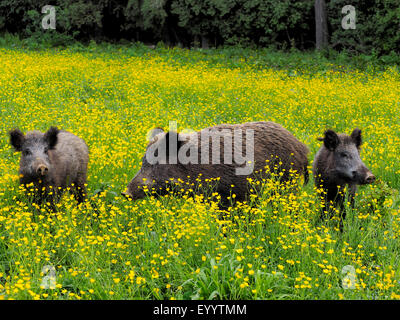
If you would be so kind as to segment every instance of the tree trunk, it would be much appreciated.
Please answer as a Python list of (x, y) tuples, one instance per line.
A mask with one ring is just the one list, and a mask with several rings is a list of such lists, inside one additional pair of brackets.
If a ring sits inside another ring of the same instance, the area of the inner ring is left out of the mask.
[(201, 43), (202, 49), (209, 49), (209, 38), (206, 36), (201, 36)]
[(328, 44), (328, 33), (327, 20), (326, 5), (325, 0), (315, 0), (315, 15), (316, 37), (316, 49), (319, 50), (326, 48)]
[(194, 35), (193, 40), (193, 47), (197, 49), (198, 47), (199, 49), (200, 43), (199, 37), (198, 35)]

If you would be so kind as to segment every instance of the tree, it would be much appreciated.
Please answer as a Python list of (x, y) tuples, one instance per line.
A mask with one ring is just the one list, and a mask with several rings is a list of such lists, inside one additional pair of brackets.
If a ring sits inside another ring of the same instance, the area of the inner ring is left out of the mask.
[(315, 5), (314, 3), (315, 11), (315, 15), (316, 37), (316, 50), (320, 50), (327, 47), (328, 43), (328, 31), (327, 20), (326, 5), (325, 0), (315, 0)]

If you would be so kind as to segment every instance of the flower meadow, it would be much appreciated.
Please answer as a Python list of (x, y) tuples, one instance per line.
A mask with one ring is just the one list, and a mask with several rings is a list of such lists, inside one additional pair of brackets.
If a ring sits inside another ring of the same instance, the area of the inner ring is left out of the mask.
[[(277, 68), (258, 64), (255, 56), (249, 55), (234, 59), (222, 51), (192, 51), (181, 49), (154, 49), (111, 47), (107, 51), (93, 45), (83, 49), (60, 49), (30, 50), (22, 48), (0, 48), (0, 299), (400, 299), (400, 164), (398, 160), (400, 145), (400, 74), (396, 68), (358, 70), (332, 64), (322, 67)], [(280, 185), (271, 180), (265, 181), (260, 193), (253, 197), (252, 203), (239, 203), (222, 211), (216, 202), (198, 194), (194, 196), (169, 194), (158, 198), (151, 196), (135, 201), (129, 201), (120, 195), (140, 167), (150, 129), (160, 126), (168, 129), (169, 121), (176, 121), (180, 131), (190, 128), (196, 130), (222, 123), (239, 123), (251, 121), (273, 121), (283, 125), (310, 148), (310, 178), (313, 157), (322, 143), (316, 139), (328, 128), (349, 134), (356, 126), (363, 131), (362, 159), (378, 179), (374, 184), (359, 188), (354, 209), (348, 207), (343, 232), (340, 232), (338, 215), (320, 220), (321, 200), (312, 180), (305, 186)], [(13, 128), (46, 131), (52, 124), (82, 137), (89, 146), (88, 200), (78, 205), (73, 196), (66, 191), (54, 210), (50, 206), (31, 203), (19, 181), (18, 171), (20, 154), (14, 151), (9, 143), (8, 131)]]

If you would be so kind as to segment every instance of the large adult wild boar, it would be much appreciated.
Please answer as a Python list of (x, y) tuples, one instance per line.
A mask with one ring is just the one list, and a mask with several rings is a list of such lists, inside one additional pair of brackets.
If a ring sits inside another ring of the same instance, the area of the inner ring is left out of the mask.
[(26, 185), (33, 183), (36, 190), (35, 195), (35, 201), (41, 203), (46, 197), (52, 203), (55, 197), (58, 197), (64, 189), (70, 187), (78, 202), (82, 202), (85, 197), (86, 190), (85, 186), (87, 177), (88, 153), (88, 148), (84, 140), (67, 131), (60, 130), (55, 127), (51, 127), (47, 132), (43, 133), (39, 131), (30, 131), (25, 135), (18, 129), (10, 130), (10, 142), (16, 151), (21, 152), (20, 165), (19, 171), (20, 177), (20, 183)]
[(354, 199), (357, 188), (357, 185), (369, 184), (375, 182), (375, 177), (369, 169), (365, 165), (360, 157), (360, 149), (362, 142), (361, 129), (354, 129), (351, 135), (342, 134), (338, 134), (332, 130), (326, 130), (323, 138), (317, 138), (324, 143), (314, 157), (313, 172), (316, 186), (324, 189), (326, 206), (322, 211), (326, 211), (330, 207), (329, 203), (333, 202), (334, 206), (339, 206), (341, 211), (341, 229), (343, 226), (343, 220), (346, 214), (344, 203), (345, 195), (339, 190), (343, 191), (345, 186), (348, 185), (350, 202), (354, 207)]
[(183, 181), (181, 187), (185, 190), (192, 188), (201, 180), (217, 179), (216, 190), (220, 195), (224, 204), (231, 193), (236, 195), (236, 200), (242, 201), (246, 200), (249, 192), (248, 178), (261, 177), (257, 175), (268, 166), (271, 171), (276, 171), (276, 166), (281, 174), (281, 181), (286, 181), (294, 177), (290, 169), (294, 170), (300, 175), (304, 175), (306, 183), (308, 179), (307, 167), (308, 163), (307, 155), (309, 151), (306, 145), (299, 141), (287, 130), (280, 125), (272, 122), (251, 122), (242, 124), (223, 124), (207, 128), (197, 132), (185, 133), (177, 133), (173, 131), (165, 132), (161, 129), (154, 129), (142, 161), (142, 167), (128, 185), (127, 192), (121, 193), (129, 198), (138, 199), (145, 197), (146, 193), (144, 189), (153, 190), (159, 195), (165, 194), (168, 186), (170, 186), (171, 178), (174, 182)]

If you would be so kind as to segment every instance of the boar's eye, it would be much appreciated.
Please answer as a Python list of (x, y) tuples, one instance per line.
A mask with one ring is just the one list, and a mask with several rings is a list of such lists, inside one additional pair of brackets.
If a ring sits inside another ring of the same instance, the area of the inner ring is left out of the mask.
[(44, 153), (47, 154), (48, 154), (48, 150), (47, 146), (44, 150)]
[(29, 149), (25, 149), (23, 152), (24, 155), (27, 156), (31, 155), (31, 151)]
[(349, 158), (349, 154), (345, 152), (341, 152), (340, 155), (341, 158), (346, 158), (344, 159)]

